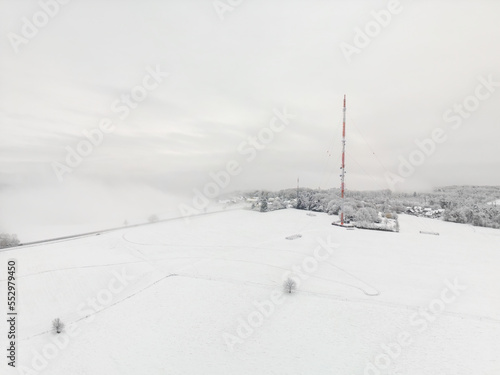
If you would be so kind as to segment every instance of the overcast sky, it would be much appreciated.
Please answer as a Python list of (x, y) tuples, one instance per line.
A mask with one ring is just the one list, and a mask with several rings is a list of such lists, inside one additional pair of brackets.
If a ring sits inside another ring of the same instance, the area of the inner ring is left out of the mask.
[[(339, 186), (343, 94), (347, 94), (347, 188), (360, 190), (389, 188), (387, 173), (398, 175), (402, 158), (407, 159), (417, 148), (415, 141), (429, 139), (437, 127), (443, 129), (446, 140), (406, 177), (396, 181), (392, 188), (409, 191), (453, 184), (500, 185), (500, 105), (500, 49), (500, 2), (492, 0), (410, 1), (230, 0), (105, 0), (74, 0), (55, 6), (54, 0), (28, 1), (0, 0), (0, 143), (0, 185), (17, 191), (44, 190), (60, 191), (78, 186), (141, 186), (174, 194), (189, 194), (194, 188), (201, 189), (211, 180), (209, 174), (224, 170), (228, 161), (237, 161), (241, 172), (232, 178), (226, 191), (255, 188), (276, 189), (295, 186), (298, 175), (303, 186), (327, 188)], [(111, 120), (112, 131), (60, 181), (53, 167), (65, 165), (69, 147), (75, 150), (84, 137), (81, 131), (97, 129), (104, 118)], [(248, 137), (265, 134), (277, 112), (287, 112), (292, 118), (272, 134), (272, 141), (251, 155)], [(144, 100), (131, 102), (126, 114), (121, 99), (135, 90), (136, 95), (146, 93)], [(373, 34), (364, 47), (358, 30)], [(462, 115), (450, 112), (466, 101)], [(139, 87), (145, 79), (147, 90)]]

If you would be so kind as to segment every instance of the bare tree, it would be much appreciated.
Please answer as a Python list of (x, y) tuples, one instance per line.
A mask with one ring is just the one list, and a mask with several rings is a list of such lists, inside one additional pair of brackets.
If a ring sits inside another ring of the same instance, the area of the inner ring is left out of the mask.
[(63, 331), (65, 326), (63, 322), (58, 318), (55, 318), (52, 323), (53, 329), (57, 334), (61, 333)]
[(296, 281), (291, 278), (289, 278), (284, 282), (283, 287), (285, 291), (286, 292), (291, 293), (296, 290), (297, 286)]

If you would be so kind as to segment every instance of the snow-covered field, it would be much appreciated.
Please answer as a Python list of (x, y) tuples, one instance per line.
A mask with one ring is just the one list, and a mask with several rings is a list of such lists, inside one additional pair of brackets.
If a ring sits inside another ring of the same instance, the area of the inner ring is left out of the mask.
[[(5, 355), (0, 365), (2, 374), (98, 375), (223, 374), (315, 374), (494, 375), (500, 375), (500, 231), (404, 215), (400, 216), (400, 233), (344, 229), (330, 225), (337, 218), (323, 214), (310, 215), (291, 209), (264, 213), (240, 210), (211, 214), (191, 219), (188, 223), (181, 219), (55, 243), (22, 247), (0, 253), (1, 310), (6, 311), (6, 271), (8, 259), (16, 258), (18, 266), (18, 313), (17, 370), (7, 367)], [(282, 282), (290, 272), (299, 283), (296, 293), (282, 294)], [(66, 332), (59, 335), (50, 332), (52, 320), (57, 317), (66, 323)], [(7, 315), (3, 313), (0, 326), (3, 353), (7, 347)], [(439, 232), (440, 236), (420, 234), (420, 231)]]

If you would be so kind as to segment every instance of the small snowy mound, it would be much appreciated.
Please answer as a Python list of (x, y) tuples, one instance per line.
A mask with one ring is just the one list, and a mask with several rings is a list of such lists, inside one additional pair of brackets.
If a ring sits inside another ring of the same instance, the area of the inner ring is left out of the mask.
[(420, 234), (424, 234), (435, 235), (439, 235), (439, 233), (438, 232), (424, 231), (420, 231)]

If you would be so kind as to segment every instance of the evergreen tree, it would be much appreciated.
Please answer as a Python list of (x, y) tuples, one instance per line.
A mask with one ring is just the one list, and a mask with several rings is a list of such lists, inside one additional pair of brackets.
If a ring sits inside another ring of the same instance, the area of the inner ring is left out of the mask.
[(267, 198), (263, 198), (261, 201), (260, 210), (262, 212), (266, 212), (268, 211), (268, 207)]

